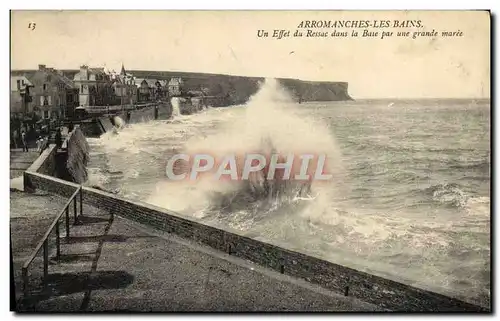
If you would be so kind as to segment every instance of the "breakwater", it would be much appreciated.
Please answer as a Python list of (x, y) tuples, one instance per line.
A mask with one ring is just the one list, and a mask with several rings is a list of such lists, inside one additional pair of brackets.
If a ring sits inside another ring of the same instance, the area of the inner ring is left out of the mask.
[(103, 112), (99, 113), (94, 113), (92, 118), (87, 119), (79, 123), (81, 129), (84, 135), (88, 137), (100, 137), (100, 135), (113, 129), (114, 126), (113, 121), (114, 117), (119, 117), (128, 124), (134, 124), (159, 119), (169, 119), (172, 115), (172, 107), (170, 103), (163, 103), (161, 104), (153, 104), (143, 108), (125, 109), (114, 110), (107, 113)]
[[(302, 279), (341, 294), (375, 304), (387, 310), (398, 311), (489, 311), (489, 308), (480, 307), (466, 302), (359, 271), (268, 243), (251, 238), (229, 228), (221, 229), (200, 222), (195, 218), (185, 218), (173, 212), (138, 201), (132, 201), (116, 195), (88, 187), (83, 187), (83, 201), (88, 204), (126, 218), (204, 245), (236, 257), (244, 259), (289, 276)], [(25, 186), (50, 192), (61, 196), (68, 197), (75, 192), (79, 185), (65, 180), (53, 177), (49, 173), (55, 162), (53, 149), (48, 149), (24, 174)]]

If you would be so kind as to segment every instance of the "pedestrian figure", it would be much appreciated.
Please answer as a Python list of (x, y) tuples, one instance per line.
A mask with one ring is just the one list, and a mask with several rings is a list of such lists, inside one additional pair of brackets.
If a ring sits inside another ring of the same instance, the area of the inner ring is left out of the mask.
[(40, 155), (42, 154), (44, 150), (48, 147), (48, 136), (45, 137), (41, 138), (40, 139), (40, 152), (39, 150)]
[(19, 137), (17, 129), (16, 128), (13, 132), (13, 136), (14, 146), (17, 150), (18, 147), (18, 141)]
[(58, 150), (59, 149), (62, 147), (62, 137), (61, 128), (57, 128), (55, 136), (55, 142)]
[(38, 137), (36, 141), (37, 152), (40, 152), (41, 148), (41, 137)]
[(26, 139), (26, 135), (25, 131), (22, 131), (21, 137), (23, 148), (23, 152), (28, 152), (28, 147)]

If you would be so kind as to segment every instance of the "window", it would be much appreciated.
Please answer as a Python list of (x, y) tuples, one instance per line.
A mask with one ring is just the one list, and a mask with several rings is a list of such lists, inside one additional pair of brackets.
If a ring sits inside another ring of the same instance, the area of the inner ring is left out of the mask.
[(43, 113), (43, 118), (45, 118), (47, 119), (51, 116), (50, 115), (48, 110), (44, 110)]
[(48, 105), (51, 105), (51, 96), (48, 96)]
[(17, 80), (17, 89), (20, 89), (21, 87), (21, 80)]
[(40, 96), (40, 105), (44, 105), (44, 97), (42, 96)]
[(24, 86), (25, 84), (24, 80), (22, 78), (21, 83), (21, 85)]
[(47, 88), (47, 84), (43, 84), (43, 90), (46, 90)]

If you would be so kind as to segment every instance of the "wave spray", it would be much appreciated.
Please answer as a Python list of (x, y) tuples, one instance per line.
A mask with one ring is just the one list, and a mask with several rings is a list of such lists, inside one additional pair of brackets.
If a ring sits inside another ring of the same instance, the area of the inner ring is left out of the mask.
[(229, 218), (236, 212), (252, 218), (261, 218), (293, 208), (292, 214), (300, 213), (304, 215), (318, 217), (325, 214), (331, 199), (340, 192), (343, 171), (340, 162), (340, 152), (330, 130), (325, 124), (297, 114), (298, 108), (289, 95), (274, 79), (267, 79), (260, 87), (259, 91), (248, 101), (241, 116), (233, 119), (213, 135), (206, 137), (194, 137), (186, 142), (182, 152), (191, 155), (205, 153), (220, 159), (230, 154), (242, 158), (249, 153), (265, 153), (326, 155), (326, 170), (335, 178), (331, 181), (310, 181), (306, 184), (292, 181), (266, 180), (264, 171), (258, 172), (250, 179), (245, 181), (214, 181), (209, 178), (201, 178), (193, 182), (165, 181), (158, 184), (156, 191), (147, 202), (188, 215), (206, 218), (210, 217)]

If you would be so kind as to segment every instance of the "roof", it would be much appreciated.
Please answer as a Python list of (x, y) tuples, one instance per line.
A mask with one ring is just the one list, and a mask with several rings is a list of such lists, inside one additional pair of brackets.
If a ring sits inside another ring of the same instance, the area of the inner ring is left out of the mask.
[(24, 80), (24, 83), (27, 85), (32, 86), (32, 84), (28, 79), (26, 76), (11, 76), (11, 91), (17, 91), (17, 81), (20, 80)]
[(132, 77), (126, 77), (128, 76), (123, 77), (122, 75), (117, 75), (111, 79), (113, 84), (118, 84), (131, 85), (136, 84), (135, 81), (136, 80)]
[(98, 68), (88, 68), (87, 70), (87, 74), (88, 78), (86, 79), (81, 79), (80, 74), (81, 76), (81, 71), (75, 74), (73, 79), (74, 81), (85, 80), (91, 80), (92, 78), (92, 76), (99, 75), (106, 76), (105, 68), (104, 67), (100, 67)]
[(97, 68), (88, 68), (89, 71), (95, 74), (104, 74), (105, 72), (104, 67), (99, 67)]
[(56, 77), (58, 78), (60, 82), (64, 83), (66, 87), (73, 88), (74, 86), (74, 82), (66, 76), (62, 75), (56, 73)]
[(145, 79), (143, 78), (135, 78), (135, 84), (138, 86), (140, 86)]
[(182, 79), (180, 78), (171, 78), (168, 84), (170, 86), (178, 85), (182, 84)]
[(145, 79), (149, 87), (156, 87), (157, 80), (155, 79)]
[[(54, 69), (55, 68), (46, 68), (42, 70), (38, 70), (30, 76), (29, 84), (33, 86), (33, 85), (38, 83), (42, 79), (46, 77), (51, 76), (49, 82), (53, 84), (57, 84), (58, 83), (63, 84), (66, 89), (74, 88), (74, 82), (70, 79), (62, 74), (62, 72)], [(17, 86), (17, 79), (12, 82), (12, 86)], [(22, 76), (12, 76), (15, 77), (24, 77)]]
[(192, 95), (201, 96), (205, 96), (204, 92), (199, 90), (190, 90), (192, 91), (188, 91), (188, 94)]

